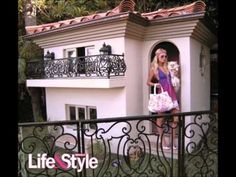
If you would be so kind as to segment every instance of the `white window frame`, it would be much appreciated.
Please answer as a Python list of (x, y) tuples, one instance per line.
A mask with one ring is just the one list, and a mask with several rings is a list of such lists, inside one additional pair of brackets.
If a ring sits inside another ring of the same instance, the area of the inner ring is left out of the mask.
[(89, 47), (85, 47), (85, 56), (90, 56), (95, 54), (95, 46), (87, 46)]
[[(97, 114), (97, 110), (96, 106), (90, 106), (82, 105), (66, 104), (66, 120), (70, 120), (68, 121), (72, 120), (70, 118), (70, 107), (75, 107), (75, 116), (76, 116), (75, 120), (79, 120), (79, 117), (78, 108), (83, 108), (85, 112), (85, 120), (89, 120), (92, 118), (89, 116), (92, 116), (88, 113), (90, 113), (90, 109), (94, 109), (96, 110), (96, 114)], [(88, 129), (92, 129), (89, 126), (89, 124), (86, 124), (85, 128)], [(74, 126), (71, 127), (71, 126), (68, 127), (74, 128)]]
[(64, 49), (64, 58), (69, 58), (68, 52), (69, 54), (69, 52), (73, 52), (73, 53), (71, 57), (76, 57), (76, 48), (67, 48), (69, 49)]
[[(73, 52), (73, 55), (70, 57), (77, 57), (77, 53), (75, 52), (77, 52), (77, 48), (79, 48), (81, 47), (76, 47), (76, 48), (72, 48), (64, 49), (64, 58), (69, 58), (69, 57), (68, 53), (71, 52)], [(85, 52), (85, 56), (95, 55), (95, 46), (94, 45), (92, 46), (84, 46)]]

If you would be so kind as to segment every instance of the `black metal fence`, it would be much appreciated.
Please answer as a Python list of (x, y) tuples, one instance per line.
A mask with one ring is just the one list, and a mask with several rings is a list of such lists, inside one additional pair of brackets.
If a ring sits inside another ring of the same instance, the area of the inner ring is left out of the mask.
[(27, 67), (26, 72), (27, 78), (31, 78), (35, 79), (40, 78), (40, 79), (45, 78), (55, 78), (78, 77), (104, 77), (109, 78), (113, 76), (124, 76), (126, 69), (126, 65), (124, 59), (124, 55), (106, 54), (101, 55), (95, 55), (79, 57), (75, 57), (59, 59), (54, 59), (37, 61), (33, 61), (27, 62)]
[[(37, 123), (23, 123), (19, 124), (19, 130), (18, 167), (19, 176), (30, 177), (42, 176), (65, 177), (105, 177), (103, 176), (116, 177), (194, 177), (199, 176), (206, 177), (211, 176), (218, 177), (218, 170), (217, 157), (218, 151), (217, 147), (218, 141), (218, 125), (217, 116), (209, 111), (202, 111), (200, 112), (190, 112), (174, 114), (126, 117), (120, 117), (105, 119), (74, 121), (47, 122)], [(150, 128), (154, 125), (163, 129), (162, 135)], [(159, 127), (156, 123), (156, 119), (163, 118), (164, 116), (166, 121)], [(74, 155), (75, 159), (74, 164), (72, 158), (68, 161), (62, 159), (63, 154), (69, 154), (68, 159)], [(173, 116), (178, 116), (178, 122), (177, 126), (173, 126), (172, 120)], [(170, 145), (169, 149), (163, 147), (164, 142)], [(93, 161), (96, 166), (89, 166), (90, 161)], [(177, 130), (176, 136), (172, 136), (173, 130)], [(47, 165), (44, 164), (48, 158), (51, 158)], [(175, 143), (177, 145), (177, 149), (172, 148)], [(92, 156), (97, 159), (91, 160)], [(54, 158), (55, 163), (52, 162)]]

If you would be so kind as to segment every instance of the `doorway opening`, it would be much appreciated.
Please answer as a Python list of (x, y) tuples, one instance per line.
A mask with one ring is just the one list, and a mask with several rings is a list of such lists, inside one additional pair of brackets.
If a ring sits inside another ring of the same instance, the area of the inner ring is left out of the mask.
[[(150, 62), (152, 62), (155, 56), (155, 53), (157, 49), (162, 48), (166, 50), (167, 52), (168, 58), (168, 62), (173, 61), (178, 62), (176, 63), (180, 66), (180, 61), (179, 52), (178, 48), (173, 43), (166, 41), (156, 44), (155, 46), (152, 50), (151, 53), (151, 57)], [(181, 94), (181, 84), (180, 87), (176, 94), (179, 104), (180, 107), (181, 102), (180, 98), (181, 98), (180, 92)], [(156, 132), (157, 130), (156, 125), (154, 124), (152, 124), (152, 132)], [(181, 66), (180, 68), (179, 66), (179, 70), (178, 77), (180, 80), (181, 82)], [(150, 89), (150, 93), (153, 93), (154, 89), (153, 85)], [(152, 82), (157, 83), (159, 82), (154, 78), (152, 81)], [(152, 112), (151, 114), (153, 114)]]

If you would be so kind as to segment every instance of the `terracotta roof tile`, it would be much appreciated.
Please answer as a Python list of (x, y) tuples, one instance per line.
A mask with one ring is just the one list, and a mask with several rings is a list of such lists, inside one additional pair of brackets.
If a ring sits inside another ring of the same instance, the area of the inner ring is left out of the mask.
[(167, 17), (181, 15), (189, 14), (197, 12), (200, 12), (205, 10), (205, 6), (206, 6), (204, 2), (202, 1), (197, 1), (190, 4), (178, 7), (166, 9), (160, 9), (157, 11), (146, 13), (144, 13), (140, 14), (144, 17), (146, 17), (150, 20), (162, 17)]
[(118, 7), (119, 7), (120, 11), (120, 12), (133, 11), (134, 11), (135, 4), (136, 3), (131, 0), (123, 0)]
[(101, 13), (97, 13), (90, 15), (81, 17), (77, 17), (73, 19), (65, 20), (52, 23), (44, 24), (36, 26), (27, 26), (26, 28), (27, 34), (32, 34), (36, 33), (66, 26), (73, 24), (77, 24), (88, 21), (92, 21), (92, 20), (106, 17), (115, 15), (120, 13), (129, 11), (149, 20), (153, 20), (159, 18), (165, 17), (176, 16), (194, 13), (196, 12), (200, 12), (205, 10), (205, 3), (202, 1), (197, 1), (190, 4), (178, 7), (166, 9), (160, 9), (157, 11), (146, 13), (142, 13), (136, 12), (134, 11), (135, 3), (133, 0), (123, 0), (118, 6), (111, 10), (106, 12)]
[(92, 19), (96, 19), (101, 18), (101, 15), (97, 14), (96, 14), (94, 15), (93, 15)]
[(106, 16), (111, 16), (116, 14), (118, 14), (112, 11), (108, 11), (105, 15)]

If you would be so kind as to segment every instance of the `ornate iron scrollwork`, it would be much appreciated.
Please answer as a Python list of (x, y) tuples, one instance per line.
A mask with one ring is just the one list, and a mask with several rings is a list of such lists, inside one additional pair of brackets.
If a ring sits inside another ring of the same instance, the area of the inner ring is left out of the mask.
[(33, 61), (27, 63), (27, 78), (54, 78), (87, 77), (104, 77), (108, 78), (116, 76), (124, 76), (126, 69), (126, 65), (124, 59), (124, 55), (106, 54), (98, 55), (78, 57), (59, 59), (39, 61)]
[[(44, 123), (34, 123), (25, 127), (20, 125), (18, 154), (19, 174), (34, 176), (52, 176), (56, 177), (67, 176), (75, 177), (76, 176), (90, 176), (97, 177), (108, 176), (112, 177), (123, 176), (162, 177), (166, 176), (171, 177), (189, 176), (187, 177), (206, 176), (218, 176), (217, 165), (218, 124), (216, 114), (211, 114), (207, 111), (205, 112), (191, 113), (178, 113), (179, 123), (174, 127), (171, 119), (169, 119), (160, 126), (156, 125), (156, 118), (170, 118), (173, 114), (167, 115), (163, 114), (158, 116), (156, 115), (150, 116), (130, 117), (90, 120), (85, 120), (73, 122), (73, 126), (77, 126), (74, 133), (71, 128), (68, 134), (67, 126), (68, 122), (52, 123), (54, 122)], [(84, 169), (81, 173), (74, 169), (66, 169), (58, 168), (50, 169), (48, 168), (34, 169), (28, 169), (29, 160), (28, 155), (33, 153), (33, 163), (36, 163), (36, 158), (38, 153), (45, 153), (50, 157), (54, 157), (56, 153), (67, 153), (72, 154), (76, 152), (79, 153), (87, 153), (92, 157), (98, 158), (98, 166), (94, 169)], [(176, 139), (178, 146), (177, 151), (172, 148), (166, 150), (163, 147), (163, 139), (168, 140), (168, 144), (172, 144), (174, 140), (171, 135), (174, 129), (178, 129), (179, 133)], [(150, 131), (149, 126), (151, 125), (163, 129), (161, 136), (158, 132)], [(91, 130), (91, 125), (95, 125)]]

